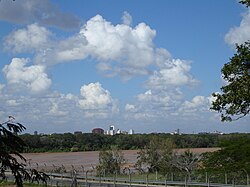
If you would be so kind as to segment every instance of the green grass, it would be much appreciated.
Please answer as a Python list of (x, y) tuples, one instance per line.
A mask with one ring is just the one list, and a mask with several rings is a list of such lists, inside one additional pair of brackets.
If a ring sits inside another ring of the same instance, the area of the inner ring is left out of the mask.
[[(0, 180), (0, 186), (3, 187), (15, 187), (16, 186), (14, 182)], [(46, 185), (40, 184), (30, 183), (26, 183), (25, 181), (24, 186), (25, 187), (46, 187)]]

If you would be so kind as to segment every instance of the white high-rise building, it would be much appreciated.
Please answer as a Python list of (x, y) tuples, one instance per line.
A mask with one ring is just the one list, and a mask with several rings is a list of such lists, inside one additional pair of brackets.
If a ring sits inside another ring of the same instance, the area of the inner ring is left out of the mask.
[(134, 130), (132, 129), (130, 129), (128, 133), (129, 134), (131, 135), (134, 134)]
[(109, 128), (109, 135), (115, 135), (115, 126), (113, 125), (112, 124)]

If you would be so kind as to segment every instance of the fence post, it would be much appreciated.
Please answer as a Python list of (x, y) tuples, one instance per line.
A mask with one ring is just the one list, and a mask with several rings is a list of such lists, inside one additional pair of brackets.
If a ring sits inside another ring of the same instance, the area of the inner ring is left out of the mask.
[(99, 173), (99, 186), (101, 186), (101, 173)]
[(146, 186), (148, 187), (148, 173), (146, 176)]
[(175, 173), (171, 172), (171, 181), (174, 181), (174, 174)]
[(129, 186), (131, 187), (131, 177), (130, 168), (128, 168), (129, 174)]
[(205, 182), (208, 183), (208, 174), (209, 173), (205, 172)]
[(167, 187), (167, 178), (168, 174), (166, 174), (165, 177), (165, 187)]
[(185, 175), (185, 187), (187, 187), (187, 175)]
[(117, 171), (114, 175), (113, 181), (114, 179), (113, 184), (114, 182), (114, 187), (116, 187), (116, 179)]
[(225, 171), (225, 184), (229, 183), (228, 182), (227, 177), (227, 173)]
[(234, 187), (235, 187), (236, 183), (235, 185), (235, 176), (233, 176), (233, 182), (232, 180), (233, 186)]
[(249, 176), (247, 172), (247, 186), (249, 186)]
[(87, 169), (85, 176), (85, 186), (87, 187), (88, 185), (88, 173), (89, 171)]

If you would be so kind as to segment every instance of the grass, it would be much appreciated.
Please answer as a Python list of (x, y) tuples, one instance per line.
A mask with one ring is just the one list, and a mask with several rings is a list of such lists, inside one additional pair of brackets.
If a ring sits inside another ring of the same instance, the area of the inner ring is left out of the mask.
[[(14, 182), (6, 181), (1, 181), (0, 179), (0, 187), (16, 187), (16, 184)], [(26, 187), (45, 187), (46, 185), (31, 183), (27, 183), (25, 182), (23, 186)]]

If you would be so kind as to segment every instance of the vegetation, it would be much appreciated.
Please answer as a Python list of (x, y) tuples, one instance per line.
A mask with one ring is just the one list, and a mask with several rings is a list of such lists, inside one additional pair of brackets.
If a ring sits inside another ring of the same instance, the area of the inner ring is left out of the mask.
[(221, 113), (221, 121), (229, 121), (236, 120), (245, 116), (249, 114), (250, 110), (250, 40), (241, 45), (236, 45), (237, 53), (231, 58), (229, 63), (225, 64), (222, 70), (223, 77), (228, 84), (221, 88), (223, 94), (217, 93), (212, 94), (216, 99), (212, 104), (211, 109), (217, 111)]
[(120, 134), (112, 136), (100, 134), (95, 134), (87, 133), (79, 134), (66, 133), (62, 134), (40, 135), (36, 135), (24, 134), (19, 136), (26, 144), (24, 152), (59, 152), (82, 151), (109, 150), (115, 147), (120, 150), (133, 150), (142, 149), (149, 144), (150, 140), (157, 138), (163, 141), (167, 140), (172, 141), (176, 148), (196, 148), (217, 147), (220, 145), (219, 142), (229, 139), (233, 139), (239, 137), (250, 137), (250, 134), (227, 134), (223, 135), (217, 134), (193, 134), (173, 135), (161, 133), (159, 134), (138, 134), (130, 135)]
[[(0, 179), (5, 179), (7, 170), (10, 170), (15, 178), (15, 182), (19, 187), (23, 186), (23, 180), (38, 181), (38, 183), (41, 179), (45, 183), (48, 177), (45, 173), (41, 172), (36, 171), (38, 170), (32, 169), (26, 169), (26, 163), (25, 165), (26, 159), (19, 153), (22, 152), (25, 145), (24, 141), (19, 137), (16, 135), (21, 132), (26, 128), (22, 124), (15, 122), (13, 117), (9, 115), (9, 120), (5, 122), (0, 124)], [(17, 158), (18, 158), (22, 161), (18, 162)]]
[(145, 147), (138, 152), (138, 159), (136, 164), (135, 166), (141, 173), (146, 171), (145, 170), (146, 168), (148, 172), (164, 171), (165, 172), (170, 169), (168, 168), (170, 167), (169, 162), (171, 159), (173, 152), (174, 145), (172, 141), (168, 139), (165, 140), (158, 137), (154, 137)]
[[(197, 154), (193, 153), (188, 150), (183, 153), (174, 152), (172, 143), (163, 141), (158, 139), (152, 139), (149, 144), (144, 147), (146, 148), (142, 150), (137, 154), (139, 154), (138, 159), (136, 164), (136, 168), (142, 173), (152, 173), (156, 172), (164, 176), (175, 175), (175, 178), (179, 176), (182, 181), (186, 176), (186, 179), (191, 180), (192, 176), (198, 176), (203, 178), (208, 177), (211, 181), (215, 181), (223, 183), (227, 183), (227, 181), (234, 181), (233, 183), (237, 181), (238, 184), (246, 184), (247, 180), (249, 183), (250, 165), (250, 136), (228, 136), (227, 138), (220, 141), (221, 150), (215, 152), (211, 152), (202, 154)], [(207, 176), (203, 175), (206, 173)]]
[[(212, 93), (216, 100), (212, 104), (211, 109), (217, 111), (221, 113), (221, 121), (228, 121), (237, 120), (249, 114), (250, 110), (250, 40), (240, 45), (236, 44), (236, 49), (237, 53), (231, 58), (229, 62), (224, 65), (221, 71), (224, 79), (227, 83), (225, 86), (221, 87), (222, 94), (218, 93)], [(242, 0), (238, 1), (248, 7), (250, 6), (250, 0)]]
[(100, 175), (118, 174), (120, 174), (122, 165), (125, 163), (125, 160), (122, 152), (119, 150), (115, 148), (111, 150), (104, 150), (99, 152), (99, 164), (97, 167), (97, 174)]

